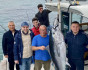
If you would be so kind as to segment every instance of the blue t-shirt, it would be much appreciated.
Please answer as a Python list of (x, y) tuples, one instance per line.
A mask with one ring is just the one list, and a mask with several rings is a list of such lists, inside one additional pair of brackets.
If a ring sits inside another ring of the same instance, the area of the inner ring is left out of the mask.
[[(36, 46), (37, 47), (43, 46), (47, 47), (49, 44), (49, 36), (48, 35), (45, 37), (41, 37), (40, 34), (36, 36), (35, 36), (32, 41), (32, 46)], [(36, 60), (40, 60), (47, 61), (51, 59), (49, 54), (47, 50), (36, 50), (35, 53), (35, 58)]]

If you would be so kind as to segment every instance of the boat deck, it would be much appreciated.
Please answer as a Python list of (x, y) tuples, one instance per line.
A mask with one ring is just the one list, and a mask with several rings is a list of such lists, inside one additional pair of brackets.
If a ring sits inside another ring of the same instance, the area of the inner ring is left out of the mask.
[[(2, 69), (2, 70), (6, 70), (5, 66), (4, 65), (1, 65), (1, 63), (0, 63), (0, 69)], [(51, 67), (50, 70), (55, 70), (55, 67), (52, 65), (52, 63), (51, 63)], [(31, 70), (34, 70), (34, 64), (31, 64)], [(84, 70), (88, 70), (88, 65), (85, 66)], [(88, 64), (88, 60), (87, 61), (85, 61), (85, 64)], [(44, 70), (43, 66), (41, 70)], [(14, 68), (14, 70), (17, 70)], [(1, 66), (3, 66), (1, 67)], [(8, 69), (7, 69), (8, 70)]]
[[(31, 65), (31, 70), (34, 70), (34, 64)], [(88, 65), (86, 66), (85, 66), (84, 70), (88, 70)], [(51, 70), (55, 70), (55, 69), (52, 65), (50, 69)], [(43, 66), (41, 70), (44, 70)]]
[[(31, 70), (34, 70), (34, 64), (31, 64)], [(88, 70), (88, 65), (86, 65), (84, 69), (84, 70)], [(55, 70), (55, 69), (52, 65), (50, 69), (51, 70)], [(43, 66), (41, 70), (44, 70)], [(88, 64), (88, 61), (87, 62)]]

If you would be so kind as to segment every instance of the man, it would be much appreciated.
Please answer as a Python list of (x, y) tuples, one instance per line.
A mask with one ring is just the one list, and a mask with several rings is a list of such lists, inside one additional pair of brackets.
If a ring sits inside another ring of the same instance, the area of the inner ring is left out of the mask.
[(82, 30), (78, 30), (80, 29), (79, 23), (77, 21), (73, 21), (75, 22), (72, 22), (71, 27), (71, 32), (68, 32), (65, 38), (65, 41), (68, 46), (68, 59), (71, 66), (71, 69), (69, 70), (84, 70), (84, 52), (86, 47), (88, 43), (88, 38), (87, 37)]
[(39, 11), (35, 16), (36, 17), (37, 17), (40, 23), (40, 25), (46, 25), (44, 26), (49, 27), (49, 20), (48, 16), (51, 11), (47, 10), (48, 9), (43, 10), (43, 6), (44, 5), (40, 4), (37, 6)]
[[(14, 70), (14, 57), (13, 50), (14, 42), (14, 38), (16, 34), (16, 33), (19, 31), (15, 30), (15, 25), (13, 21), (9, 21), (8, 25), (9, 31), (5, 32), (3, 36), (2, 43), (3, 52), (6, 59), (7, 58), (8, 58), (9, 66), (9, 70)], [(18, 70), (19, 70), (19, 65), (17, 63), (16, 68)]]
[(36, 17), (32, 19), (33, 26), (32, 30), (35, 36), (39, 34), (40, 34), (39, 29), (40, 25), (37, 18)]
[(29, 29), (29, 24), (27, 22), (23, 22), (21, 25), (21, 30), (17, 33), (15, 37), (14, 48), (14, 57), (15, 63), (20, 65), (20, 70), (30, 70), (30, 68), (32, 57), (32, 53), (31, 42), (34, 35), (32, 31), (30, 30)]
[(49, 46), (49, 36), (47, 34), (47, 29), (45, 25), (41, 25), (39, 29), (40, 33), (40, 34), (34, 37), (32, 43), (32, 50), (35, 51), (35, 63), (34, 70), (41, 70), (42, 66), (43, 65), (44, 65), (44, 69), (46, 70), (50, 70), (50, 64), (51, 60), (49, 59), (51, 59), (49, 54), (47, 50), (46, 49), (47, 46)]
[[(31, 29), (33, 32), (35, 36), (39, 34), (40, 34), (39, 29), (40, 25), (38, 20), (35, 16), (32, 20), (33, 26), (33, 28)], [(33, 52), (32, 62), (34, 63), (35, 59), (34, 60), (35, 54), (35, 52)]]

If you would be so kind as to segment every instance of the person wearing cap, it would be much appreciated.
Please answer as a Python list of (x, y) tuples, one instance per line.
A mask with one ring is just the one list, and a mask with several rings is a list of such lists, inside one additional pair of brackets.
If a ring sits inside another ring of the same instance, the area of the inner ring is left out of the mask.
[(48, 16), (51, 11), (47, 9), (44, 9), (43, 11), (43, 5), (42, 4), (38, 4), (38, 6), (37, 6), (39, 11), (40, 12), (36, 13), (35, 17), (37, 17), (40, 23), (40, 25), (46, 25), (44, 26), (49, 27), (49, 17)]
[(32, 52), (31, 43), (34, 36), (33, 32), (30, 30), (29, 29), (29, 24), (27, 22), (23, 22), (21, 25), (21, 30), (17, 33), (15, 37), (14, 48), (14, 59), (15, 63), (20, 65), (20, 70), (30, 70), (30, 68), (32, 57)]
[(84, 52), (86, 48), (86, 47), (88, 44), (88, 38), (86, 34), (81, 30), (80, 29), (79, 22), (75, 21), (73, 23), (72, 21), (71, 27), (71, 31), (66, 34), (65, 41), (68, 47), (68, 52), (67, 56), (68, 54), (68, 59), (69, 63), (71, 66), (70, 70), (84, 70)]
[[(4, 33), (3, 36), (2, 41), (2, 45), (3, 53), (5, 58), (8, 58), (9, 66), (9, 70), (14, 70), (14, 63), (15, 65), (14, 60), (14, 55), (13, 51), (14, 45), (13, 47), (14, 43), (14, 38), (18, 31), (15, 29), (15, 25), (13, 21), (9, 21), (8, 24), (8, 26), (9, 30)], [(19, 70), (19, 66), (20, 65), (16, 64), (16, 70)]]

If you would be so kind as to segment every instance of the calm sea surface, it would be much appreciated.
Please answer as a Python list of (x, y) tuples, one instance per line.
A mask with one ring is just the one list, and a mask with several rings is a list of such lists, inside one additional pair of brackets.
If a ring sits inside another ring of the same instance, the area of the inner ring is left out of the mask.
[[(35, 12), (36, 14), (38, 10), (37, 7), (38, 4), (41, 3), (45, 6), (44, 3), (45, 5), (45, 0), (0, 0), (0, 60), (1, 60), (3, 56), (2, 51), (2, 36), (5, 31), (3, 28), (6, 28), (4, 29), (8, 30), (8, 26), (6, 25), (8, 25), (8, 21), (14, 21), (16, 26), (16, 29), (20, 29), (20, 26), (23, 21), (27, 21), (30, 25), (30, 28), (32, 28), (32, 22), (31, 21), (34, 16), (35, 16)], [(54, 21), (54, 19), (56, 15), (55, 13), (52, 13), (48, 16), (50, 16), (50, 20), (51, 22), (49, 23), (53, 23)]]

